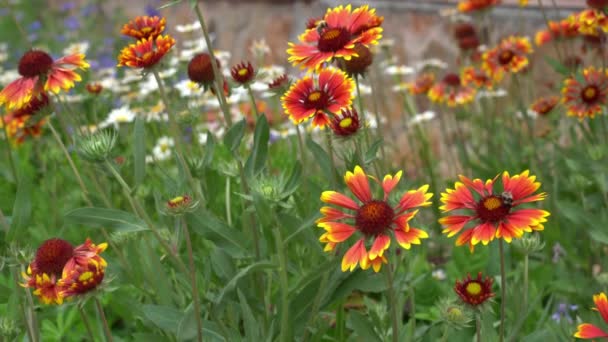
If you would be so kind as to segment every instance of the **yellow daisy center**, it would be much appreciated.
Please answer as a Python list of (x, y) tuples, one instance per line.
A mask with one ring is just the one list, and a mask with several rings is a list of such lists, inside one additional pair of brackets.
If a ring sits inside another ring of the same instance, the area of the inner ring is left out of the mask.
[(482, 292), (482, 288), (480, 283), (476, 282), (471, 282), (466, 285), (466, 290), (469, 295), (473, 295), (474, 296), (478, 295)]
[(339, 124), (341, 128), (347, 128), (351, 126), (352, 122), (352, 118), (345, 118), (341, 120)]
[(493, 210), (501, 206), (502, 202), (501, 200), (496, 197), (488, 197), (490, 198), (486, 198), (483, 202), (483, 206), (488, 210)]
[(238, 73), (241, 76), (246, 76), (248, 73), (248, 69), (244, 68), (243, 68), (239, 70)]
[(314, 102), (318, 101), (321, 97), (321, 92), (317, 91), (314, 91), (308, 95), (308, 99), (310, 102)]

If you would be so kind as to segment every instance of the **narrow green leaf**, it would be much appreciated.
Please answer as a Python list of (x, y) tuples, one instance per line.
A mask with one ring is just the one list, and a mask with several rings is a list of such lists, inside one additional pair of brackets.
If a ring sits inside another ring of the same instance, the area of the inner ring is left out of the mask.
[(367, 165), (374, 161), (377, 157), (377, 153), (379, 149), (383, 143), (383, 139), (381, 138), (371, 144), (367, 151), (365, 152), (364, 161), (363, 161), (365, 165)]
[(268, 153), (268, 145), (270, 133), (268, 122), (265, 115), (261, 115), (258, 119), (256, 123), (254, 135), (253, 147), (250, 155), (246, 162), (245, 169), (250, 176), (256, 176), (264, 167)]
[(139, 116), (135, 119), (134, 132), (134, 147), (133, 151), (134, 155), (134, 178), (135, 186), (139, 185), (143, 182), (145, 175), (145, 157), (146, 153), (145, 148), (145, 125), (143, 117)]
[(237, 294), (239, 299), (244, 326), (246, 340), (253, 341), (260, 341), (259, 331), (258, 326), (259, 328), (258, 322), (256, 321), (252, 311), (245, 297), (241, 291), (237, 288)]
[(293, 166), (290, 173), (287, 181), (282, 191), (282, 195), (286, 197), (290, 196), (290, 195), (296, 191), (299, 186), (301, 182), (302, 168), (301, 164), (297, 160)]
[(110, 228), (125, 232), (131, 232), (147, 230), (148, 229), (146, 225), (142, 220), (127, 212), (115, 209), (91, 207), (80, 208), (74, 209), (65, 214), (64, 219), (66, 224), (75, 224), (98, 228)]
[(184, 314), (179, 310), (175, 308), (171, 307), (158, 305), (144, 304), (141, 308), (143, 314), (145, 318), (146, 318), (159, 328), (175, 337), (178, 327), (184, 316)]
[[(316, 158), (315, 160), (320, 166), (324, 174), (328, 177), (333, 177), (330, 158), (327, 152), (318, 144), (310, 138), (305, 142), (308, 148)], [(328, 178), (331, 179), (333, 178)]]
[(195, 233), (199, 234), (215, 243), (220, 247), (224, 248), (235, 257), (251, 254), (244, 243), (247, 240), (241, 231), (229, 226), (208, 210), (201, 208), (196, 212), (188, 214), (189, 226)]
[(195, 339), (197, 336), (197, 332), (196, 313), (194, 309), (194, 304), (190, 304), (187, 309), (179, 323), (177, 330), (177, 337), (178, 341), (187, 341)]
[(214, 136), (209, 130), (207, 133), (207, 138), (205, 144), (205, 150), (203, 160), (203, 167), (208, 168), (212, 163), (216, 144)]
[(364, 341), (375, 341), (382, 342), (381, 338), (375, 333), (373, 326), (368, 318), (365, 317), (360, 313), (354, 310), (349, 312), (349, 322), (348, 326)]
[(234, 290), (239, 281), (244, 277), (256, 271), (266, 269), (272, 268), (276, 268), (276, 265), (270, 262), (266, 261), (260, 261), (242, 269), (229, 281), (219, 293), (214, 302), (216, 305), (221, 303), (226, 295)]
[(31, 199), (32, 187), (30, 179), (23, 173), (19, 180), (19, 181), (11, 218), (10, 223), (10, 231), (8, 232), (7, 241), (11, 241), (16, 238), (17, 234), (25, 231), (30, 220), (32, 209)]
[[(287, 237), (284, 241), (285, 245), (286, 244), (301, 233), (302, 232), (306, 230), (312, 229), (315, 225), (316, 220), (321, 216), (318, 212), (314, 212), (313, 214), (301, 222), (301, 224), (296, 228), (294, 232)], [(281, 217), (283, 216), (279, 215), (279, 219), (283, 218)]]
[(246, 120), (242, 118), (242, 120), (233, 125), (226, 133), (223, 140), (224, 144), (229, 148), (232, 153), (235, 153), (238, 149), (245, 132), (246, 124)]
[(571, 70), (564, 65), (559, 61), (556, 59), (549, 56), (545, 56), (545, 60), (553, 69), (555, 71), (560, 74), (564, 76), (568, 76), (571, 74)]

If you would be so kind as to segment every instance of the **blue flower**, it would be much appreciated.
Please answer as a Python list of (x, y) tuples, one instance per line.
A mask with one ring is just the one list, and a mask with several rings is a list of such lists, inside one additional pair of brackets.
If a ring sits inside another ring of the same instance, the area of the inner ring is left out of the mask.
[(64, 27), (70, 30), (76, 30), (80, 28), (80, 23), (78, 19), (74, 16), (70, 16), (64, 20)]
[(37, 31), (41, 29), (42, 27), (42, 23), (39, 21), (37, 20), (33, 22), (28, 26), (28, 30), (31, 31)]

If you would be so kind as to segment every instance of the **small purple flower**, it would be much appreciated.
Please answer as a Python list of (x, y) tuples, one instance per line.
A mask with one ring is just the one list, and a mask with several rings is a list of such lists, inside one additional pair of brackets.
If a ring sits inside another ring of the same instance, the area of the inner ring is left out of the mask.
[(39, 21), (37, 20), (28, 25), (28, 29), (30, 32), (35, 31), (37, 31), (41, 29), (42, 27), (42, 23)]
[(161, 16), (161, 14), (154, 6), (150, 5), (146, 5), (145, 10), (146, 15), (151, 16)]
[(569, 305), (566, 303), (560, 303), (557, 308), (555, 312), (552, 314), (551, 318), (558, 323), (563, 319), (565, 319), (569, 324), (573, 324), (573, 320), (570, 314), (575, 312), (578, 308), (578, 306), (576, 305)]
[(75, 8), (76, 6), (77, 5), (73, 2), (67, 2), (61, 5), (60, 9), (62, 12), (67, 12)]
[(64, 27), (70, 30), (78, 30), (80, 27), (80, 23), (77, 17), (73, 16), (70, 16), (64, 20)]
[(556, 243), (552, 248), (553, 253), (553, 257), (552, 259), (553, 263), (558, 263), (561, 258), (561, 257), (566, 255), (566, 252), (559, 243)]

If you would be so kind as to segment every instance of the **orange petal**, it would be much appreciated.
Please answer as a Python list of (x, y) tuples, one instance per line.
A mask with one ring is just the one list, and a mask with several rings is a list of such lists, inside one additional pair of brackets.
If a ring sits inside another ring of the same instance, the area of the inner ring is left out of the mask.
[(360, 166), (355, 166), (354, 173), (347, 171), (344, 177), (345, 182), (354, 195), (362, 202), (366, 203), (372, 200), (371, 192), (369, 182), (366, 175), (363, 170)]
[(400, 230), (394, 230), (395, 237), (397, 241), (400, 246), (406, 249), (410, 249), (412, 244), (421, 244), (421, 239), (428, 238), (428, 234), (424, 231), (419, 229), (414, 228), (410, 228), (407, 232)]
[(577, 331), (574, 335), (574, 337), (585, 339), (600, 338), (608, 337), (608, 334), (598, 327), (592, 324), (586, 323), (582, 324), (581, 324), (577, 327)]
[(346, 273), (346, 270), (353, 271), (360, 262), (364, 263), (367, 259), (367, 252), (364, 243), (364, 239), (361, 239), (355, 243), (345, 254), (342, 260), (341, 270)]
[(321, 196), (321, 201), (350, 209), (357, 210), (359, 207), (355, 201), (348, 197), (342, 194), (335, 191), (324, 191)]
[(378, 235), (375, 239), (373, 244), (369, 252), (369, 258), (370, 260), (374, 260), (378, 257), (382, 257), (385, 250), (389, 248), (391, 240), (389, 236), (385, 235)]

